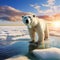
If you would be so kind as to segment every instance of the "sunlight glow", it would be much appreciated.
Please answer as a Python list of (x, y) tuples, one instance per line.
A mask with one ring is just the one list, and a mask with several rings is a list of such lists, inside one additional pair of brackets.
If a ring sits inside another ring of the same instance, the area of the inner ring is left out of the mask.
[(56, 28), (60, 28), (60, 21), (56, 21), (52, 23), (53, 27)]

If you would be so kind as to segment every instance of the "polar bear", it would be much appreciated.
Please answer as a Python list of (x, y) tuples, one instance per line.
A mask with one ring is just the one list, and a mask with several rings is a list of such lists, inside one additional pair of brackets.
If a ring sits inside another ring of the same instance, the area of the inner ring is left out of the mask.
[(48, 30), (47, 23), (42, 19), (41, 19), (34, 15), (24, 15), (26, 16), (22, 16), (22, 21), (25, 22), (23, 23), (27, 25), (31, 39), (32, 41), (30, 42), (35, 43), (36, 43), (35, 40), (35, 31), (38, 35), (38, 42), (37, 43), (38, 47), (37, 47), (38, 49), (40, 44), (40, 47), (44, 48), (44, 40), (47, 40), (49, 35)]

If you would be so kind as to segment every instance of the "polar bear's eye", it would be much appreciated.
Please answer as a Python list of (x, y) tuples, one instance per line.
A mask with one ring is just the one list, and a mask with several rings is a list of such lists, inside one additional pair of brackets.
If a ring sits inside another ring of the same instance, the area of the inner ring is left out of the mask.
[(27, 17), (32, 18), (30, 16)]
[(27, 16), (30, 18), (31, 21), (33, 19), (29, 16)]
[(22, 18), (24, 17), (23, 15)]

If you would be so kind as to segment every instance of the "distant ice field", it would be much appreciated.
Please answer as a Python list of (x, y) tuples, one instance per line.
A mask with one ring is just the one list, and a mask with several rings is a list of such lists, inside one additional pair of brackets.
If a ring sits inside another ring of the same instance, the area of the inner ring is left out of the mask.
[(14, 43), (10, 41), (17, 41), (23, 39), (30, 39), (29, 33), (27, 27), (25, 26), (0, 26), (0, 45), (6, 45), (7, 42), (9, 45), (9, 42)]

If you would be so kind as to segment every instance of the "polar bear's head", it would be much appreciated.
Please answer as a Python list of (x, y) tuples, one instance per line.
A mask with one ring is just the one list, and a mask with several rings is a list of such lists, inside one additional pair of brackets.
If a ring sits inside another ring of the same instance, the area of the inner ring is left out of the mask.
[(33, 26), (31, 25), (35, 26), (37, 23), (36, 16), (34, 15), (24, 15), (26, 16), (22, 16), (22, 19), (23, 23), (27, 25), (28, 26)]
[(33, 19), (34, 17), (35, 19), (35, 15), (31, 16), (32, 15), (24, 15), (26, 16), (22, 16), (22, 18), (23, 22), (27, 25), (31, 23), (32, 23)]

